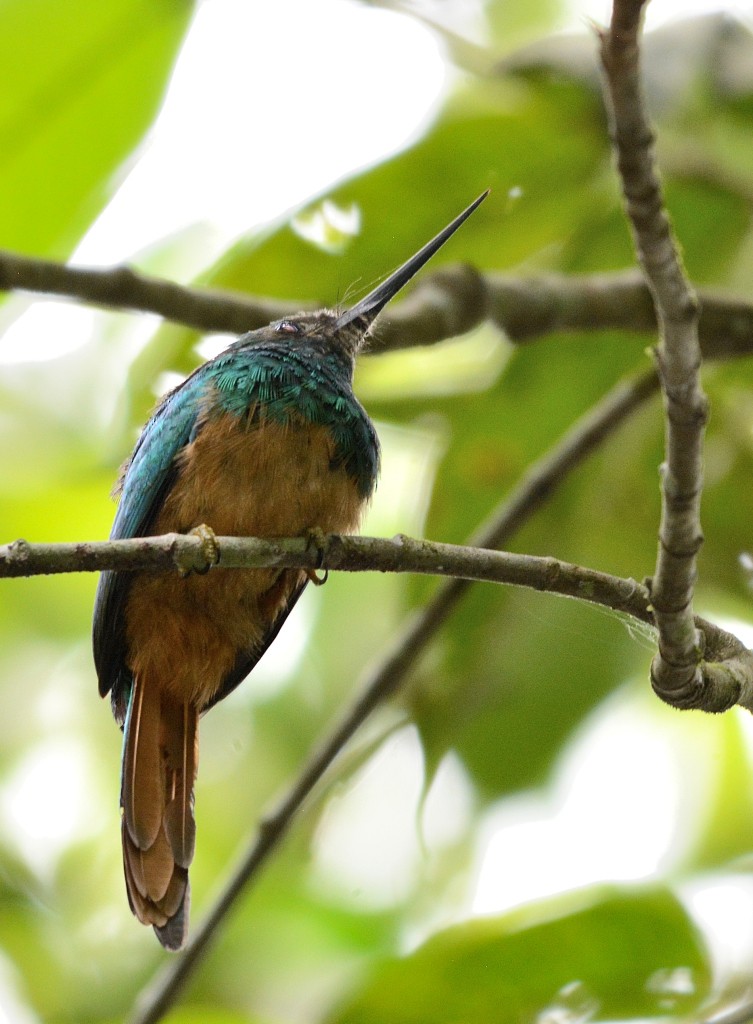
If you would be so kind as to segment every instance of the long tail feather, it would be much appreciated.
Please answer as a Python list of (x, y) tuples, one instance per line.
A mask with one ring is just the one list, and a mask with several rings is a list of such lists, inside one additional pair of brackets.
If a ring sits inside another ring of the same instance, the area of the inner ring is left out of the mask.
[(174, 766), (173, 797), (166, 806), (164, 820), (165, 832), (177, 864), (187, 868), (193, 859), (195, 843), (195, 823), (193, 813), (193, 788), (198, 766), (198, 737), (196, 708), (192, 704), (184, 703), (180, 710), (183, 720), (180, 727), (167, 730), (165, 738), (169, 765)]
[(168, 949), (180, 949), (187, 935), (189, 897), (188, 868), (193, 857), (195, 838), (195, 823), (193, 813), (193, 788), (198, 766), (198, 742), (197, 713), (192, 704), (180, 702), (138, 677), (134, 681), (125, 727), (121, 804), (123, 812), (122, 829), (124, 871), (130, 906), (135, 916), (143, 923), (152, 925), (161, 943)]
[(134, 680), (125, 729), (124, 753), (122, 776), (122, 806), (128, 830), (136, 846), (141, 849), (149, 848), (155, 841), (161, 825), (160, 793), (163, 787), (159, 740), (160, 724), (160, 693), (157, 687), (147, 685), (137, 676)]

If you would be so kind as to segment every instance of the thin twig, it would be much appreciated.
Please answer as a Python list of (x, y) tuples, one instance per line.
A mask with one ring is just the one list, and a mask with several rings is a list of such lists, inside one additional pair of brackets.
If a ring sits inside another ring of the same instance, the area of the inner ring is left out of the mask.
[[(514, 342), (527, 342), (552, 333), (613, 329), (648, 332), (657, 329), (651, 294), (641, 275), (635, 271), (575, 277), (557, 274), (526, 276), (483, 274), (468, 266), (445, 267), (424, 276), (409, 297), (385, 312), (376, 331), (379, 351), (432, 344), (461, 334), (489, 319)], [(263, 326), (311, 303), (254, 297), (204, 288), (187, 287), (139, 273), (127, 267), (101, 268), (73, 267), (51, 261), (0, 251), (0, 290), (30, 292), (67, 298), (111, 309), (151, 313), (199, 331), (241, 333)], [(705, 357), (723, 357), (753, 353), (753, 303), (708, 291), (702, 291), (701, 340)]]
[[(242, 891), (255, 878), (273, 850), (285, 836), (306, 797), (372, 711), (402, 687), (409, 673), (471, 584), (465, 579), (452, 579), (443, 583), (429, 602), (411, 617), (380, 662), (367, 674), (353, 703), (311, 756), (283, 799), (262, 825), (219, 898), (194, 933), (182, 955), (169, 962), (150, 987), (142, 993), (132, 1024), (155, 1024), (170, 1008), (205, 954), (219, 926)], [(470, 541), (477, 546), (492, 548), (506, 543), (516, 529), (536, 511), (548, 495), (658, 389), (656, 374), (652, 371), (619, 384), (573, 426), (529, 471), (484, 527)], [(636, 584), (630, 584), (631, 593), (638, 596), (642, 589)]]
[(639, 74), (639, 36), (644, 0), (615, 0), (610, 30), (601, 36), (601, 55), (610, 110), (611, 131), (628, 216), (632, 226), (636, 251), (654, 300), (660, 335), (656, 356), (664, 395), (666, 460), (662, 468), (662, 505), (657, 563), (650, 591), (660, 640), (651, 671), (653, 688), (664, 700), (678, 707), (706, 707), (702, 667), (703, 637), (695, 627), (692, 605), (697, 553), (701, 545), (700, 504), (702, 489), (702, 450), (708, 403), (700, 385), (701, 352), (698, 337), (698, 301), (684, 273), (664, 203), (655, 161), (653, 132), (646, 112)]

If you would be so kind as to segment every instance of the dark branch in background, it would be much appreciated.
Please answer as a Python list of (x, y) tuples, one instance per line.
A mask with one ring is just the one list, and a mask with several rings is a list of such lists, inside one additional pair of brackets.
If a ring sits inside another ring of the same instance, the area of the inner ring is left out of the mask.
[[(582, 276), (547, 274), (530, 277), (494, 276), (487, 279), (490, 292), (490, 317), (514, 342), (521, 343), (554, 333), (623, 330), (635, 332), (654, 332), (657, 326), (654, 308), (648, 287), (638, 271)], [(701, 299), (700, 337), (704, 357), (722, 359), (753, 353), (753, 303), (701, 288), (699, 295)]]
[(635, 248), (654, 300), (660, 335), (656, 356), (664, 396), (666, 460), (661, 469), (662, 507), (656, 568), (650, 587), (658, 634), (658, 653), (652, 664), (651, 677), (655, 692), (673, 706), (721, 709), (714, 685), (707, 688), (702, 666), (704, 640), (694, 624), (692, 603), (697, 554), (702, 543), (700, 508), (703, 480), (703, 440), (709, 405), (700, 385), (701, 352), (698, 337), (698, 301), (685, 276), (665, 206), (655, 160), (653, 131), (646, 112), (640, 79), (639, 40), (644, 0), (614, 0), (611, 28), (600, 37), (611, 133), (628, 217), (633, 230)]
[(0, 251), (0, 291), (27, 291), (69, 298), (110, 309), (153, 313), (175, 322), (204, 331), (241, 333), (264, 325), (291, 312), (276, 301), (269, 299), (252, 299), (215, 291), (188, 288), (163, 279), (151, 278), (125, 266), (104, 269), (69, 266), (51, 261)]
[[(308, 795), (370, 714), (404, 685), (412, 669), (471, 585), (465, 579), (452, 579), (442, 584), (429, 602), (413, 614), (380, 662), (365, 676), (358, 695), (338, 723), (315, 750), (288, 791), (271, 814), (260, 824), (258, 833), (230, 877), (219, 898), (194, 933), (182, 954), (170, 961), (141, 998), (131, 1024), (154, 1024), (167, 1012), (198, 965), (228, 912), (285, 836)], [(562, 481), (615, 432), (658, 388), (656, 374), (652, 371), (618, 384), (593, 407), (546, 454), (530, 467), (523, 479), (469, 543), (477, 547), (492, 548), (506, 544), (517, 529), (544, 503)]]
[[(522, 343), (550, 333), (612, 329), (650, 332), (657, 328), (650, 290), (637, 271), (576, 277), (554, 274), (525, 277), (480, 273), (471, 266), (446, 267), (424, 276), (412, 293), (379, 320), (376, 348), (386, 350), (433, 344), (472, 329), (488, 319), (505, 332), (512, 342)], [(73, 299), (106, 308), (151, 313), (199, 331), (239, 334), (262, 326), (307, 305), (213, 290), (187, 287), (144, 275), (126, 267), (102, 269), (80, 268), (0, 251), (0, 290), (32, 292)], [(718, 358), (753, 353), (753, 303), (701, 290), (700, 338), (705, 356)]]

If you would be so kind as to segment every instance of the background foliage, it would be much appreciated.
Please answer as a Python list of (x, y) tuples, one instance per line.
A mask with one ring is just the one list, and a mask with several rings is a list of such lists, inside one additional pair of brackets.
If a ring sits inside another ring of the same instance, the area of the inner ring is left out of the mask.
[[(749, 725), (737, 712), (713, 719), (663, 709), (647, 692), (651, 641), (616, 618), (562, 599), (477, 586), (436, 641), (400, 699), (380, 712), (307, 811), (256, 889), (242, 901), (171, 1021), (421, 1022), (615, 1019), (689, 1013), (743, 981), (741, 966), (749, 954), (753, 828)], [(614, 178), (591, 38), (546, 38), (562, 14), (558, 3), (490, 3), (482, 7), (484, 43), (470, 49), (439, 28), (455, 71), (437, 114), (404, 151), (336, 185), (282, 221), (239, 237), (200, 280), (250, 293), (332, 302), (348, 281), (366, 283), (390, 269), (489, 184), (494, 195), (435, 262), (465, 260), (485, 270), (586, 273), (632, 266), (632, 252)], [(128, 914), (121, 877), (117, 813), (119, 736), (97, 694), (87, 635), (95, 578), (85, 575), (3, 581), (0, 594), (0, 1003), (10, 1020), (119, 1020), (166, 954)], [(603, 332), (547, 338), (516, 349), (487, 328), (433, 348), (363, 358), (356, 390), (381, 428), (386, 472), (364, 532), (463, 541), (535, 459), (623, 373), (646, 365), (647, 336)], [(66, 258), (105, 204), (152, 123), (193, 11), (189, 2), (7, 0), (0, 7), (0, 44), (5, 86), (0, 103), (0, 244), (36, 255)], [(198, 918), (259, 818), (406, 616), (436, 585), (433, 581), (360, 575), (335, 577), (305, 600), (265, 665), (203, 723), (193, 907)], [(51, 362), (7, 365), (0, 380), (0, 537), (39, 540), (103, 539), (111, 523), (110, 485), (162, 382), (197, 365), (197, 336), (168, 324), (134, 340), (120, 315), (98, 314), (86, 345)], [(693, 281), (748, 292), (752, 271), (753, 38), (743, 24), (716, 16), (666, 26), (647, 41), (646, 69), (669, 205)], [(515, 540), (516, 550), (553, 555), (637, 579), (652, 570), (658, 515), (657, 469), (663, 448), (660, 409), (654, 402), (568, 481)], [(699, 612), (747, 622), (751, 592), (739, 558), (750, 544), (748, 481), (753, 470), (751, 364), (741, 361), (705, 369), (713, 416), (709, 431)], [(180, 236), (123, 258), (150, 270), (189, 242)], [(351, 235), (336, 212), (356, 209), (361, 227)], [(13, 298), (0, 314), (9, 326), (27, 304)], [(305, 225), (325, 225), (316, 245)]]

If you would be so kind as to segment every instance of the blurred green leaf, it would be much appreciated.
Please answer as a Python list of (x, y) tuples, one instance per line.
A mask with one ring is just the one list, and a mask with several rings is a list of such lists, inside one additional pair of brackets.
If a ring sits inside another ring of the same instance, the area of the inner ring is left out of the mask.
[(701, 938), (675, 897), (665, 889), (643, 890), (596, 889), (530, 906), (500, 918), (475, 920), (438, 933), (407, 957), (385, 961), (373, 970), (361, 990), (328, 1018), (331, 1024), (449, 1024), (457, 1021), (514, 1023), (539, 1019), (616, 1019), (689, 1014), (703, 1002), (710, 985), (710, 966)]
[(263, 1018), (256, 1015), (250, 1016), (246, 1013), (235, 1013), (225, 1010), (221, 1010), (209, 1005), (199, 1005), (189, 1008), (179, 1009), (170, 1013), (170, 1024), (267, 1024), (268, 1019)]
[(503, 0), (485, 0), (485, 5), (488, 28), (493, 41), (507, 52), (532, 38), (556, 29), (565, 9), (565, 4), (560, 0), (536, 0), (523, 4), (513, 4)]
[(0, 6), (0, 64), (4, 70), (0, 105), (0, 190), (4, 198), (0, 212), (0, 243), (3, 247), (40, 255), (65, 256), (104, 205), (115, 186), (117, 170), (143, 136), (157, 112), (172, 65), (193, 11), (193, 0), (78, 0), (74, 3), (61, 3), (56, 0), (5, 0)]
[(712, 755), (704, 759), (708, 792), (703, 808), (705, 812), (696, 836), (685, 859), (687, 867), (697, 871), (732, 863), (738, 858), (749, 854), (753, 847), (753, 776), (750, 750), (741, 716), (748, 713), (737, 709), (733, 714), (727, 715), (715, 728), (716, 744)]

